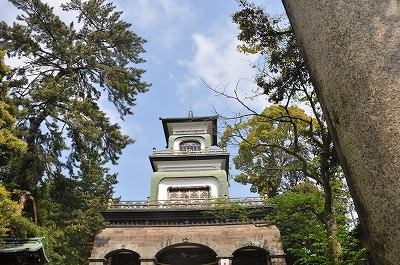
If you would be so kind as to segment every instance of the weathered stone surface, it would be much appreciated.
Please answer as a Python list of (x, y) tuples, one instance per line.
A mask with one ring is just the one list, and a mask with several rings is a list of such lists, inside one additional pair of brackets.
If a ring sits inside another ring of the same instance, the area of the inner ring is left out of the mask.
[(265, 249), (270, 254), (273, 265), (285, 265), (284, 254), (281, 244), (279, 241), (280, 235), (279, 230), (275, 227), (257, 227), (252, 224), (243, 224), (241, 225), (226, 225), (204, 226), (175, 226), (153, 227), (107, 227), (96, 235), (92, 251), (91, 264), (100, 264), (106, 255), (116, 250), (123, 249), (131, 250), (139, 254), (143, 264), (153, 264), (151, 261), (144, 263), (143, 260), (153, 260), (156, 255), (165, 248), (176, 244), (180, 244), (185, 240), (190, 243), (200, 244), (210, 248), (215, 251), (218, 257), (231, 257), (234, 251), (243, 247), (253, 246)]
[(324, 109), (328, 124), (340, 153), (341, 158), (362, 224), (366, 231), (376, 264), (398, 264), (400, 256), (400, 81), (400, 3), (395, 0), (332, 0), (328, 1), (314, 0), (283, 0), (285, 6)]

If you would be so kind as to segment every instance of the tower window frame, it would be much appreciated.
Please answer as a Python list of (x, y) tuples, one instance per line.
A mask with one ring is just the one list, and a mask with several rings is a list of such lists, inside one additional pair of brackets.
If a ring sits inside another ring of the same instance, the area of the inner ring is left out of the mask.
[(186, 152), (187, 151), (201, 151), (201, 141), (192, 139), (188, 140), (184, 140), (179, 143), (179, 150), (182, 151)]
[(183, 201), (187, 199), (192, 200), (205, 200), (210, 198), (211, 194), (211, 187), (207, 185), (208, 186), (172, 186), (167, 189), (168, 194), (167, 196), (169, 201)]

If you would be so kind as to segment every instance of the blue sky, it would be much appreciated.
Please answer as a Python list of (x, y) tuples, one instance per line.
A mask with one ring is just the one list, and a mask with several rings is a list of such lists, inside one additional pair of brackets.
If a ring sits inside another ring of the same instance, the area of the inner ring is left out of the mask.
[[(251, 94), (255, 87), (251, 80), (255, 73), (250, 66), (250, 61), (256, 61), (258, 57), (242, 55), (235, 48), (239, 44), (236, 38), (237, 32), (236, 25), (231, 22), (231, 14), (240, 9), (235, 0), (113, 0), (118, 9), (124, 11), (122, 19), (132, 24), (132, 30), (148, 42), (144, 45), (146, 52), (142, 56), (148, 61), (140, 66), (148, 71), (142, 76), (145, 81), (152, 84), (149, 91), (138, 96), (133, 116), (128, 117), (123, 121), (119, 120), (119, 116), (111, 106), (104, 101), (102, 105), (114, 122), (119, 122), (124, 133), (132, 137), (136, 141), (124, 150), (118, 165), (112, 167), (112, 172), (117, 172), (119, 182), (115, 188), (115, 197), (121, 196), (123, 200), (145, 200), (150, 191), (150, 180), (152, 172), (148, 158), (153, 148), (164, 149), (166, 145), (159, 117), (187, 117), (190, 104), (190, 93), (194, 116), (207, 116), (214, 115), (214, 109), (223, 115), (230, 116), (244, 111), (238, 103), (215, 95), (202, 83), (201, 78), (214, 87), (218, 86), (231, 93), (239, 82), (238, 93), (243, 98)], [(0, 0), (0, 20), (12, 22), (18, 11), (5, 0)], [(257, 0), (256, 3), (261, 4), (271, 13), (280, 14), (284, 12), (282, 4), (279, 0)], [(250, 186), (244, 186), (231, 181), (230, 197), (253, 196), (249, 191)], [(253, 109), (260, 110), (268, 104), (265, 98), (260, 97), (247, 102)], [(51, 5), (59, 6), (60, 0), (47, 0)], [(61, 18), (72, 19), (70, 14), (60, 14)], [(232, 156), (235, 150), (230, 150)]]

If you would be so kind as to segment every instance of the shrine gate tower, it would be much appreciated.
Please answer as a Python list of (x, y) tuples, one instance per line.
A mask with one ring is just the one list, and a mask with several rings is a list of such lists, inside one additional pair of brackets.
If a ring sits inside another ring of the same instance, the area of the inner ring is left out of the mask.
[[(279, 241), (280, 235), (279, 230), (273, 226), (268, 227), (261, 225), (266, 214), (273, 208), (269, 205), (264, 205), (264, 198), (255, 198), (233, 199), (229, 197), (228, 190), (229, 156), (225, 148), (217, 148), (217, 116), (199, 117), (190, 116), (186, 118), (161, 118), (168, 150), (153, 149), (153, 154), (149, 156), (150, 162), (153, 172), (151, 179), (150, 195), (146, 201), (123, 201), (110, 199), (108, 207), (102, 213), (108, 225), (96, 235), (91, 256), (89, 259), (90, 265), (248, 265), (285, 265), (285, 256)], [(233, 206), (248, 210), (246, 218), (241, 217), (229, 210)]]

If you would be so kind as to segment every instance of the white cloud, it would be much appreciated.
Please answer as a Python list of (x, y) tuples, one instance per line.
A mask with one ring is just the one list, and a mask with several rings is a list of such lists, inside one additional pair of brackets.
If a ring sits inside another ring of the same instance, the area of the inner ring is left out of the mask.
[(131, 22), (133, 17), (134, 19), (133, 26), (142, 30), (151, 35), (152, 39), (159, 38), (165, 46), (172, 47), (182, 35), (182, 28), (189, 23), (188, 22), (194, 18), (195, 12), (192, 7), (187, 1), (165, 0), (154, 0), (150, 1), (146, 0), (138, 0), (136, 1), (119, 2), (119, 9), (124, 11), (123, 18)]
[[(189, 69), (192, 88), (196, 88), (198, 94), (201, 94), (202, 101), (193, 101), (194, 105), (209, 109), (214, 107), (218, 110), (224, 112), (237, 112), (241, 107), (239, 103), (233, 100), (229, 100), (221, 96), (217, 96), (205, 87), (200, 78), (205, 80), (211, 86), (234, 96), (234, 90), (237, 89), (238, 96), (245, 101), (247, 105), (258, 111), (263, 109), (268, 104), (264, 97), (258, 97), (252, 100), (246, 99), (255, 95), (254, 90), (256, 87), (252, 80), (257, 71), (251, 67), (251, 62), (255, 62), (258, 58), (258, 55), (246, 55), (237, 51), (236, 48), (239, 43), (236, 37), (237, 31), (234, 25), (228, 21), (223, 24), (216, 24), (206, 33), (197, 33), (192, 36), (194, 48), (194, 56), (190, 60), (180, 61), (180, 64), (185, 66)], [(189, 80), (181, 84), (177, 92), (183, 102), (188, 99), (188, 86)]]

